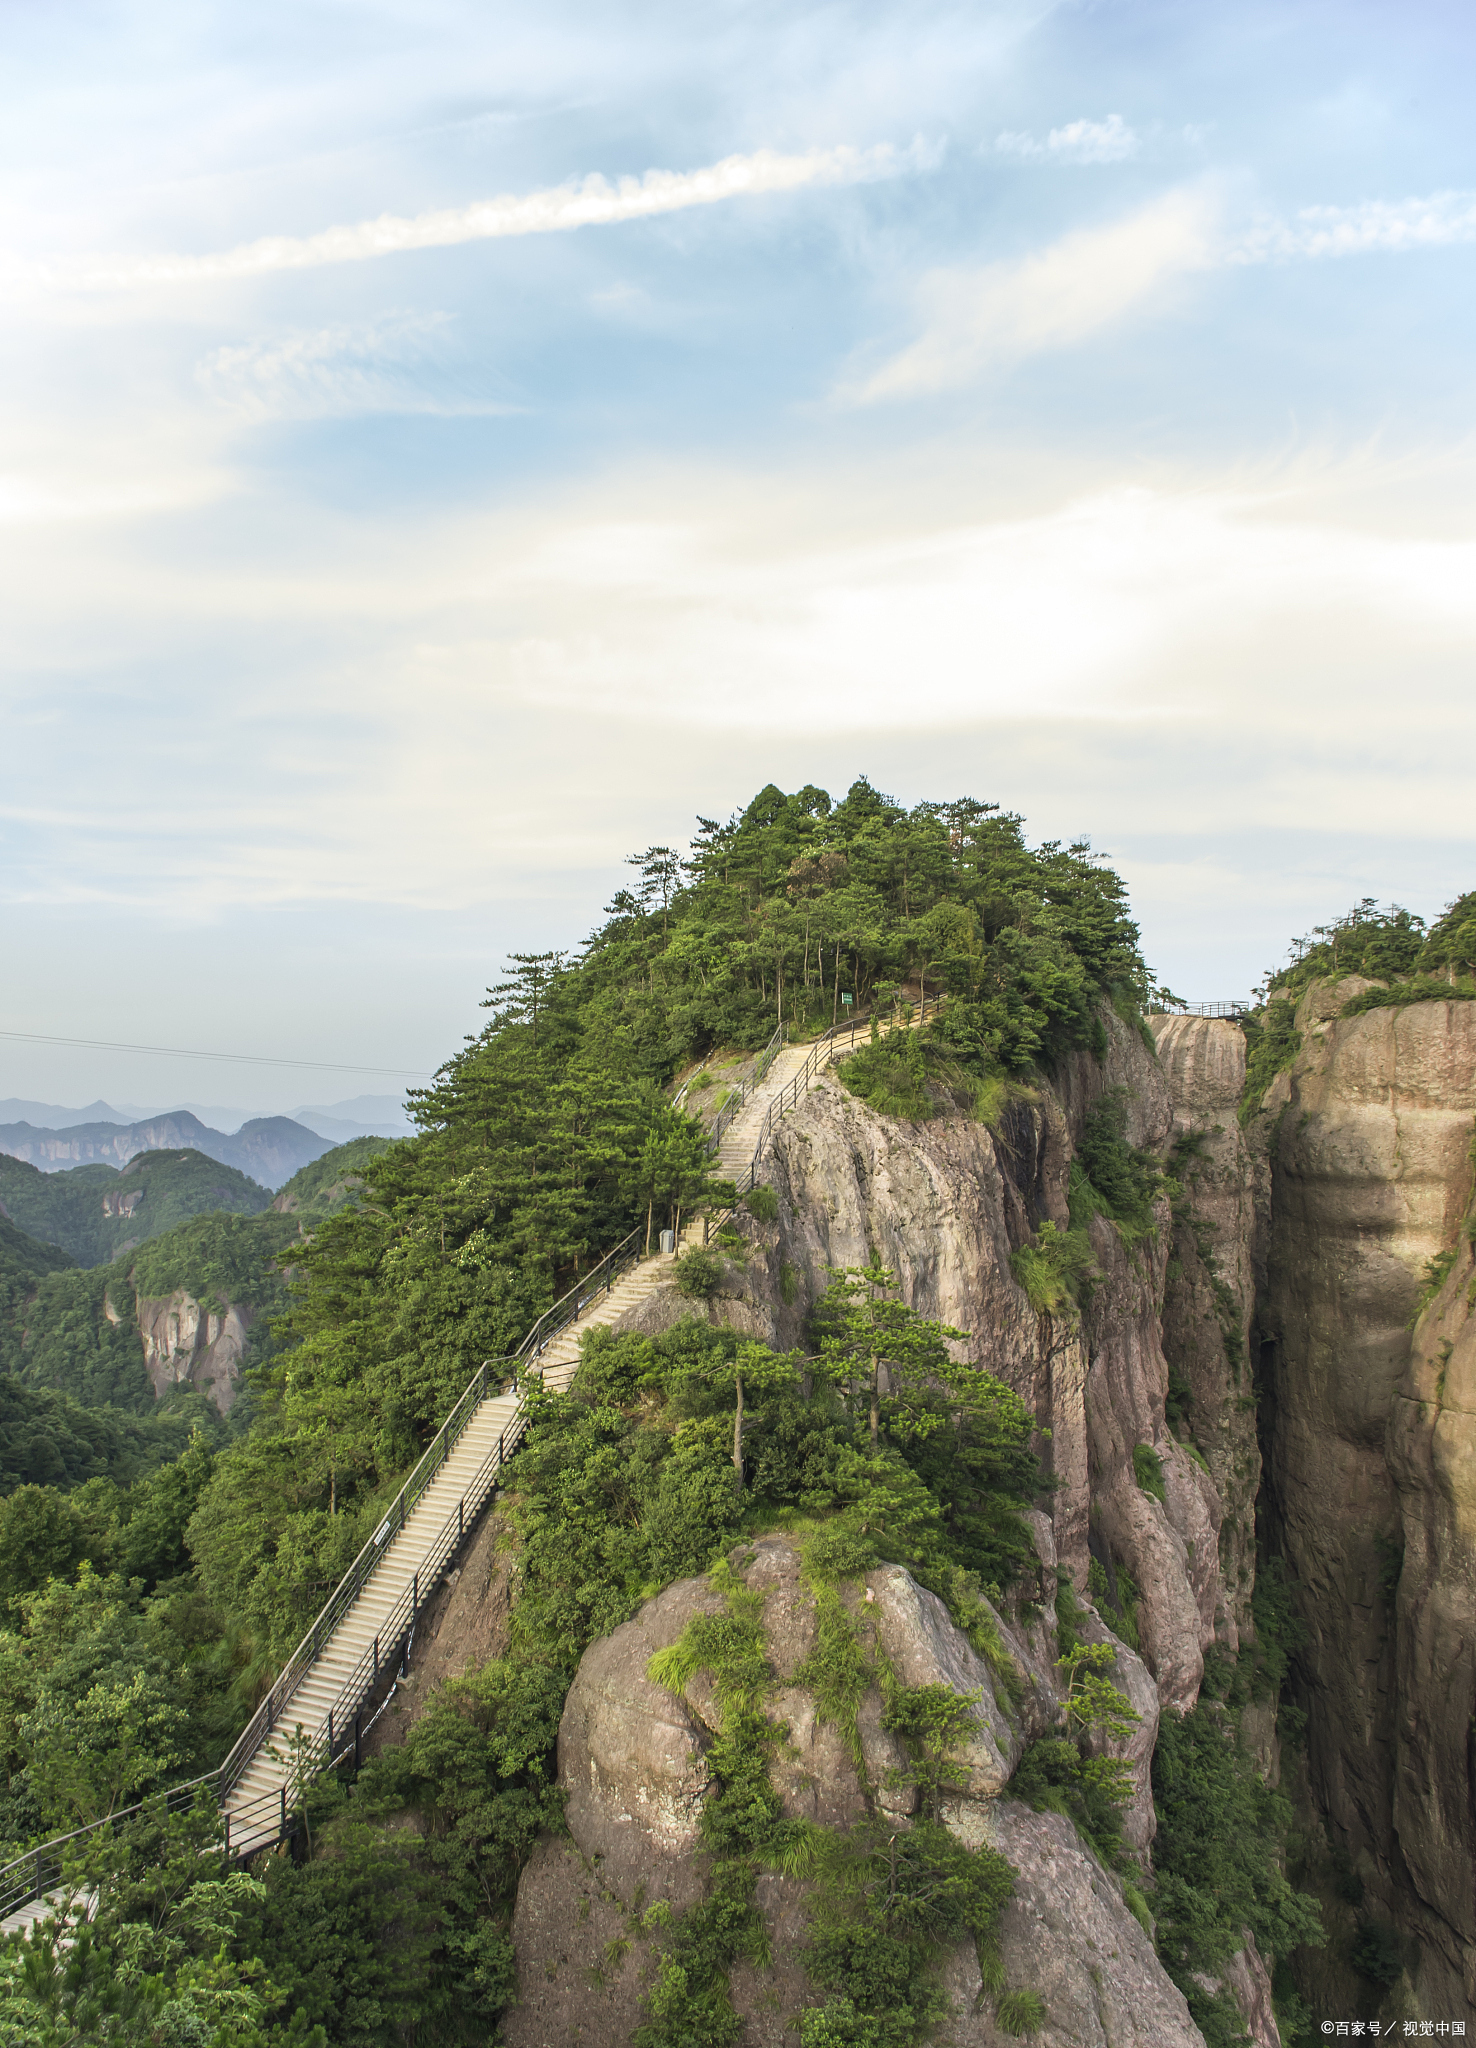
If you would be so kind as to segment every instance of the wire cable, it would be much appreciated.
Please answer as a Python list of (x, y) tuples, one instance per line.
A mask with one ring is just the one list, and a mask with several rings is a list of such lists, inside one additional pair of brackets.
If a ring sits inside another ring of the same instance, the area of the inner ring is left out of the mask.
[(384, 1067), (215, 1052), (59, 1036), (0, 1029), (0, 1036), (3, 1040), (206, 1060), (211, 1061), (426, 1081), (433, 1079), (433, 1075), (419, 1071), (392, 1069)]

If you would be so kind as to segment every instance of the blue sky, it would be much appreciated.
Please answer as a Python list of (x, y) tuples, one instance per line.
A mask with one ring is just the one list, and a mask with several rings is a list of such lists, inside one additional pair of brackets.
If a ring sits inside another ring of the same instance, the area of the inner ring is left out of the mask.
[[(11, 7), (4, 16), (0, 513), (7, 625), (0, 800), (6, 1029), (427, 1071), (478, 1024), (477, 999), (510, 946), (577, 941), (620, 880), (623, 854), (741, 803), (767, 780), (844, 787), (859, 771), (906, 800), (969, 794), (1023, 811), (1033, 838), (1088, 835), (1128, 875), (1151, 965), (1185, 996), (1242, 993), (1297, 933), (1369, 894), (1432, 914), (1476, 876), (1470, 778), (1476, 615), (1476, 168), (1467, 94), (1476, 27), (1455, 5), (665, 6), (262, 5), (233, 11), (153, 6)], [(255, 1110), (382, 1085), (0, 1042), (0, 1096), (237, 1100)]]

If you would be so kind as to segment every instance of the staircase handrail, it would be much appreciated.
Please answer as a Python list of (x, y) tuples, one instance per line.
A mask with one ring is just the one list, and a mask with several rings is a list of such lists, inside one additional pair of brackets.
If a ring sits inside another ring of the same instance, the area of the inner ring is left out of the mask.
[(347, 1610), (354, 1604), (387, 1549), (389, 1539), (401, 1529), (484, 1399), (513, 1370), (540, 1356), (550, 1339), (577, 1317), (600, 1290), (612, 1287), (617, 1274), (634, 1262), (640, 1229), (638, 1225), (535, 1322), (511, 1358), (482, 1363), (389, 1507), (382, 1521), (338, 1582), (220, 1767), (223, 1799), (227, 1795), (275, 1725), (283, 1709)]
[[(324, 1715), (309, 1732), (298, 1722), (292, 1724), (300, 1745), (292, 1762), (299, 1783), (321, 1772), (358, 1743), (355, 1717), (386, 1669), (393, 1668), (439, 1575), (464, 1538), (467, 1529), (495, 1488), (496, 1477), (527, 1429), (527, 1414), (521, 1409), (511, 1419), (447, 1517), (407, 1589), (379, 1625), (372, 1643), (340, 1686)], [(254, 1838), (265, 1820), (272, 1821), (270, 1840), (286, 1835), (292, 1809), (284, 1783), (225, 1816), (224, 1847), (230, 1853), (232, 1829), (254, 1849), (267, 1844)]]
[[(739, 1201), (755, 1186), (758, 1167), (774, 1127), (797, 1101), (821, 1066), (831, 1064), (843, 1051), (853, 1051), (864, 1024), (869, 1036), (872, 1019), (857, 1018), (848, 1025), (833, 1025), (814, 1042), (804, 1063), (768, 1105), (750, 1160), (741, 1179), (734, 1183)], [(887, 1024), (885, 1035), (898, 1028), (919, 1028), (942, 1007), (943, 998), (923, 998), (903, 1024), (894, 1018)], [(736, 1203), (708, 1220), (708, 1230), (720, 1227), (736, 1212)]]
[(786, 1027), (780, 1022), (766, 1045), (755, 1057), (752, 1070), (727, 1096), (722, 1107), (709, 1121), (706, 1127), (707, 1150), (710, 1155), (718, 1149), (722, 1135), (741, 1111), (748, 1099), (767, 1073), (787, 1037)]
[(512, 1356), (518, 1362), (538, 1358), (551, 1339), (578, 1317), (601, 1290), (609, 1291), (619, 1274), (638, 1261), (641, 1255), (638, 1246), (642, 1237), (642, 1226), (637, 1225), (533, 1325)]
[(66, 1847), (136, 1817), (162, 1797), (166, 1811), (178, 1811), (192, 1803), (194, 1795), (203, 1787), (216, 1788), (219, 1772), (214, 1771), (177, 1785), (29, 1849), (0, 1868), (0, 1921), (32, 1899), (42, 1896), (63, 1878)]

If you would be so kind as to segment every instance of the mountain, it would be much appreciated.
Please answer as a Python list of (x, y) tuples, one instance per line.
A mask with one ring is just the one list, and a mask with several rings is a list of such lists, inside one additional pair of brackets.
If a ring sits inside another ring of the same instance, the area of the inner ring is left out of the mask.
[[(0, 1156), (0, 1368), (0, 1450), (0, 1497), (23, 1480), (70, 1485), (101, 1470), (140, 1471), (179, 1450), (178, 1431), (201, 1419), (201, 1395), (223, 1416), (234, 1403), (244, 1362), (266, 1339), (264, 1319), (285, 1307), (285, 1281), (274, 1260), (303, 1230), (354, 1201), (365, 1165), (388, 1141), (370, 1136), (328, 1152), (292, 1176), (274, 1202), (255, 1181), (195, 1151), (141, 1154), (120, 1172), (98, 1163), (49, 1174), (28, 1163)], [(22, 1433), (33, 1421), (38, 1445), (3, 1439), (8, 1417)], [(31, 1416), (26, 1401), (72, 1404)]]
[(298, 1172), (284, 1184), (271, 1204), (273, 1211), (309, 1220), (330, 1215), (354, 1199), (357, 1190), (363, 1185), (363, 1166), (376, 1154), (388, 1148), (389, 1140), (373, 1135), (360, 1137), (337, 1147)]
[(363, 1136), (376, 1136), (393, 1139), (411, 1135), (413, 1128), (406, 1116), (402, 1097), (364, 1095), (332, 1104), (300, 1106), (292, 1112), (292, 1118), (322, 1135), (342, 1143)]
[(193, 1149), (139, 1154), (120, 1171), (103, 1162), (75, 1167), (66, 1172), (47, 1172), (28, 1162), (0, 1154), (0, 1212), (45, 1249), (55, 1245), (85, 1266), (102, 1264), (196, 1216), (221, 1212), (255, 1216), (270, 1207), (270, 1192), (243, 1173)]
[[(140, 1246), (127, 1248), (113, 1262), (80, 1269), (51, 1247), (33, 1242), (0, 1219), (0, 1386), (12, 1375), (29, 1388), (63, 1396), (89, 1413), (200, 1420), (229, 1413), (249, 1354), (270, 1338), (263, 1319), (279, 1313), (286, 1303), (286, 1279), (275, 1261), (301, 1234), (297, 1218), (269, 1212), (239, 1214), (217, 1211), (188, 1217)], [(0, 1455), (0, 1491), (4, 1490), (4, 1466), (18, 1462)], [(220, 1166), (199, 1161), (219, 1175)]]
[(272, 1189), (329, 1149), (331, 1141), (286, 1117), (254, 1118), (230, 1136), (207, 1126), (187, 1111), (124, 1125), (98, 1121), (61, 1128), (36, 1127), (25, 1121), (0, 1126), (0, 1152), (53, 1173), (82, 1165), (101, 1164), (121, 1167), (143, 1152), (192, 1150), (247, 1174)]
[(67, 1128), (79, 1124), (93, 1122), (124, 1124), (130, 1120), (129, 1114), (120, 1111), (101, 1099), (81, 1109), (18, 1098), (0, 1098), (0, 1125), (23, 1122), (55, 1129)]

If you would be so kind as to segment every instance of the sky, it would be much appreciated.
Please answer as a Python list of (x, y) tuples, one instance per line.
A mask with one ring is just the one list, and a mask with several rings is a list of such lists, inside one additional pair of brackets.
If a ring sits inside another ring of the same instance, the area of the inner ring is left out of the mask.
[[(843, 790), (858, 773), (905, 802), (970, 795), (1022, 813), (1030, 840), (1087, 838), (1126, 876), (1153, 973), (1186, 999), (1242, 996), (1299, 935), (1369, 895), (1431, 916), (1476, 879), (1470, 772), (1476, 701), (1476, 140), (1467, 105), (1476, 16), (1449, 1), (880, 4), (330, 4), (14, 5), (0, 11), (0, 571), (5, 618), (0, 783), (0, 1097), (233, 1102), (254, 1113), (413, 1085), (480, 1026), (479, 999), (511, 949), (578, 944), (625, 878), (624, 856), (742, 806), (766, 782)], [(233, 1053), (277, 1067), (106, 1050), (120, 1044)]]

